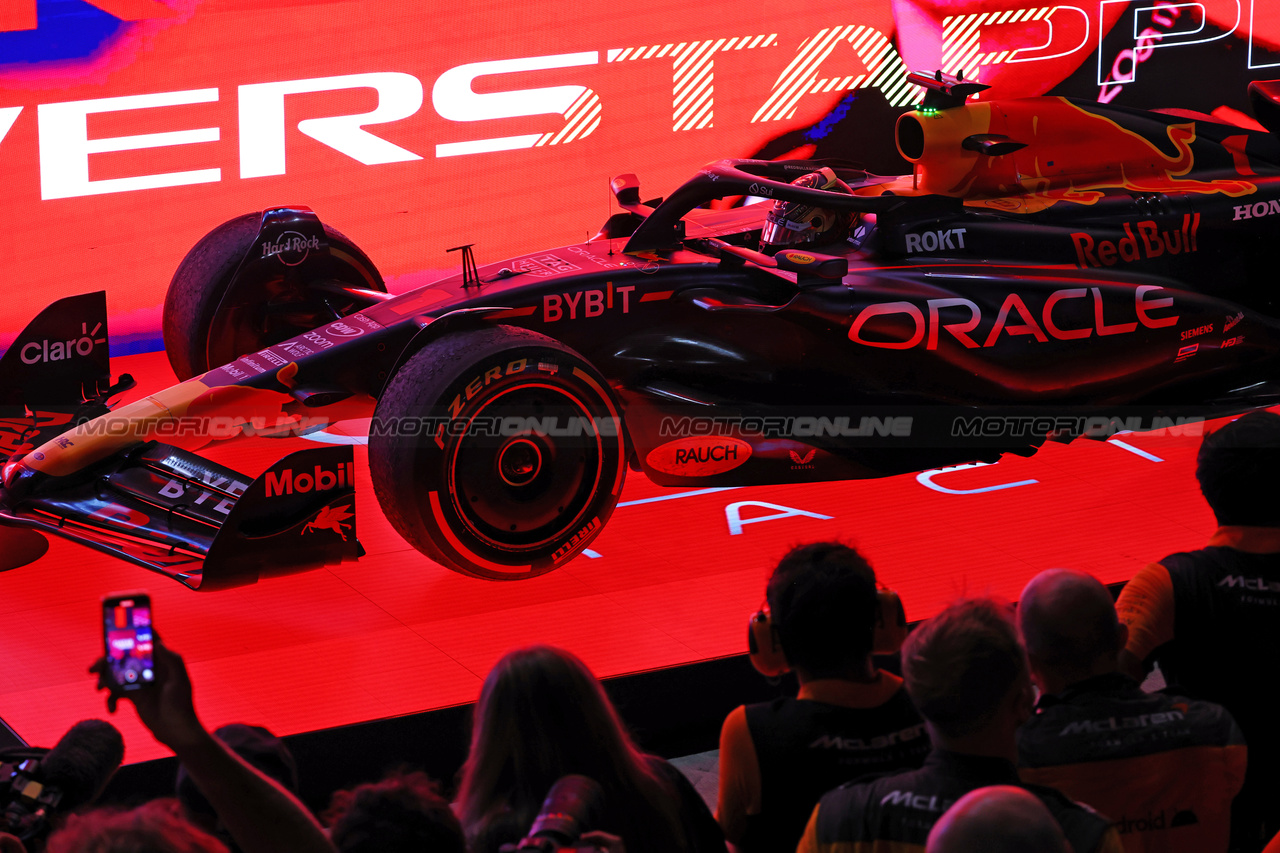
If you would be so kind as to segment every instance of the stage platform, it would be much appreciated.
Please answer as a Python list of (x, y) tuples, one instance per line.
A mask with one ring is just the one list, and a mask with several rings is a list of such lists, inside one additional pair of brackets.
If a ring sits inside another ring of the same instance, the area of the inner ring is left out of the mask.
[[(544, 642), (573, 650), (603, 677), (681, 666), (744, 653), (747, 617), (760, 605), (769, 568), (794, 543), (836, 538), (857, 546), (870, 558), (882, 582), (900, 591), (910, 621), (926, 618), (957, 595), (990, 593), (1014, 597), (1033, 574), (1048, 567), (1082, 568), (1109, 584), (1126, 580), (1148, 561), (1204, 544), (1215, 525), (1192, 476), (1199, 435), (1124, 434), (1113, 439), (1048, 445), (1032, 458), (1007, 457), (999, 463), (880, 480), (724, 489), (664, 489), (631, 472), (615, 516), (587, 554), (542, 578), (505, 584), (473, 580), (443, 569), (407, 546), (384, 520), (370, 488), (364, 446), (356, 445), (358, 530), (368, 555), (356, 563), (264, 580), (253, 586), (209, 594), (195, 593), (166, 578), (58, 539), (38, 562), (0, 574), (0, 717), (27, 744), (50, 746), (77, 720), (107, 715), (87, 668), (100, 651), (98, 600), (106, 592), (146, 587), (153, 595), (156, 630), (189, 662), (200, 716), (211, 727), (234, 721), (256, 723), (287, 736), (474, 702), (488, 668), (509, 648)], [(254, 440), (211, 447), (207, 456), (253, 476), (285, 452), (308, 445), (308, 439)], [(173, 382), (163, 353), (114, 359), (113, 371), (132, 373), (140, 383), (128, 400)], [(126, 707), (112, 719), (125, 735), (127, 764), (167, 755)], [(357, 434), (360, 424), (347, 424), (327, 432)]]

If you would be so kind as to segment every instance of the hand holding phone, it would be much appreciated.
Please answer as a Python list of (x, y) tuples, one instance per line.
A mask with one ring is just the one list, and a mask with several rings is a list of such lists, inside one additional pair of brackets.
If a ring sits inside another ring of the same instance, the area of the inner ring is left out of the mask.
[(133, 691), (152, 685), (155, 681), (154, 642), (150, 596), (144, 590), (109, 594), (102, 601), (104, 647), (108, 678), (117, 691)]

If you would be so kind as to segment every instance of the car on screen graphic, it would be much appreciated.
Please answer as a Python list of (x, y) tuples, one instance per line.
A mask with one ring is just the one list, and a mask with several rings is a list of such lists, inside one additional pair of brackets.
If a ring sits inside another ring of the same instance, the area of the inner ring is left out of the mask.
[(552, 570), (582, 552), (609, 521), (629, 467), (660, 485), (709, 487), (875, 477), (1032, 452), (1044, 442), (1135, 430), (1192, 428), (1206, 418), (1274, 404), (1280, 343), (1280, 290), (1275, 286), (1280, 200), (1280, 82), (1251, 85), (1255, 117), (1266, 129), (1246, 129), (1182, 110), (1150, 112), (1054, 97), (985, 102), (971, 100), (983, 85), (941, 75), (912, 75), (923, 104), (897, 121), (896, 143), (913, 173), (883, 178), (844, 162), (724, 160), (707, 165), (663, 200), (644, 202), (633, 174), (613, 179), (619, 211), (587, 242), (478, 266), (472, 247), (459, 246), (460, 272), (410, 292), (389, 296), (372, 259), (304, 206), (270, 208), (220, 224), (191, 250), (173, 277), (163, 314), (166, 350), (181, 383), (114, 410), (106, 350), (104, 294), (71, 297), (47, 308), (6, 352), (0, 373), (0, 451), (4, 456), (0, 520), (37, 555), (29, 537), (57, 533), (203, 589), (253, 582), (261, 572), (305, 568), (359, 557), (351, 447), (329, 446), (292, 453), (252, 478), (197, 454), (211, 440), (246, 434), (296, 433), (338, 420), (370, 416), (369, 465), (377, 500), (394, 528), (429, 559), (487, 580), (528, 578)]

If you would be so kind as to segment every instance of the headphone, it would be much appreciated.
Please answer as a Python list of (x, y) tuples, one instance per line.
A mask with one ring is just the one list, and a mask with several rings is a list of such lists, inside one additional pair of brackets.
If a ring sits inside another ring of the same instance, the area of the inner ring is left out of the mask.
[[(749, 619), (748, 641), (749, 657), (756, 670), (768, 677), (776, 677), (790, 671), (777, 629), (772, 623), (767, 600)], [(896, 591), (882, 587), (877, 589), (877, 603), (872, 641), (872, 653), (882, 655), (893, 654), (900, 650), (908, 634), (904, 607)]]

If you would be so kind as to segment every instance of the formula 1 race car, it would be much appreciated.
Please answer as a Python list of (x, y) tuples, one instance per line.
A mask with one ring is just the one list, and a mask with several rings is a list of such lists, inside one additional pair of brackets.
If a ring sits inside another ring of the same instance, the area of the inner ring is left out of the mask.
[(460, 273), (398, 296), (389, 295), (375, 266), (353, 243), (304, 207), (276, 208), (230, 220), (205, 236), (182, 261), (165, 300), (164, 333), (168, 357), (181, 383), (114, 411), (105, 348), (105, 308), (100, 294), (55, 302), (17, 339), (0, 364), (0, 406), (10, 406), (0, 516), (5, 525), (67, 536), (206, 590), (251, 581), (267, 568), (301, 568), (356, 557), (351, 448), (328, 447), (292, 454), (255, 479), (205, 460), (192, 452), (216, 437), (293, 431), (370, 413), (369, 466), (378, 501), (395, 529), (425, 555), (451, 569), (487, 579), (518, 579), (546, 573), (580, 553), (609, 521), (629, 466), (663, 486), (718, 486), (874, 477), (1033, 451), (1044, 441), (1168, 426), (1277, 403), (1280, 297), (1271, 265), (1280, 214), (1280, 81), (1250, 85), (1258, 130), (1179, 110), (1149, 112), (1054, 97), (970, 102), (984, 85), (939, 74), (910, 76), (924, 102), (896, 123), (897, 148), (914, 166), (912, 175), (880, 178), (844, 162), (724, 160), (710, 164), (661, 202), (644, 202), (633, 174), (613, 179), (618, 212), (591, 241), (481, 266), (464, 246)]

